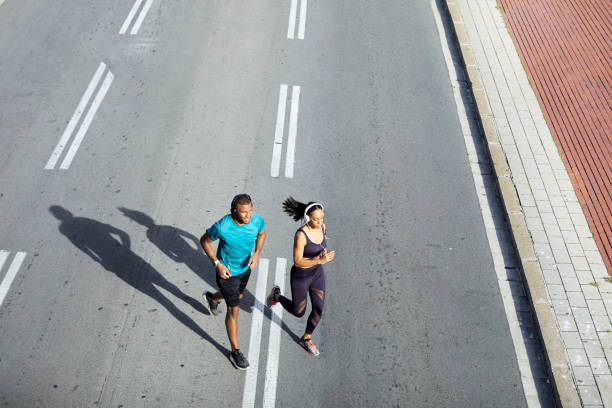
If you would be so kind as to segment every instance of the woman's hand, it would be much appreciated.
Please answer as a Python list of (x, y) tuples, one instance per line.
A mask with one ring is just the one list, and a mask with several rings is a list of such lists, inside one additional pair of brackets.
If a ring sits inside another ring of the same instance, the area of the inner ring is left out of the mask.
[(335, 251), (328, 252), (327, 249), (324, 249), (324, 250), (319, 257), (319, 263), (321, 264), (325, 264), (333, 260), (335, 256)]

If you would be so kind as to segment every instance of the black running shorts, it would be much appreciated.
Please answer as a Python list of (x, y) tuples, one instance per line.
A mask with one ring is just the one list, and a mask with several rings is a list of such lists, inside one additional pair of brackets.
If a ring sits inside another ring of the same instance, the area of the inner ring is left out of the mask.
[(247, 285), (251, 273), (250, 269), (240, 275), (231, 276), (227, 279), (221, 279), (217, 273), (216, 276), (216, 281), (222, 295), (226, 302), (227, 306), (238, 306), (239, 302), (239, 297), (243, 292)]

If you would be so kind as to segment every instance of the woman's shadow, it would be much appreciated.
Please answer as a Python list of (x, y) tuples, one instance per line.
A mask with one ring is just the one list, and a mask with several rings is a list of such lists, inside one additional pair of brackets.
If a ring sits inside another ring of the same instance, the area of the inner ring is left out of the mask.
[[(157, 225), (153, 219), (148, 215), (142, 212), (136, 210), (132, 210), (121, 206), (119, 210), (127, 217), (147, 228), (146, 234), (148, 239), (160, 250), (175, 262), (184, 264), (188, 267), (198, 276), (216, 290), (217, 286), (215, 276), (216, 272), (204, 254), (199, 240), (195, 236), (184, 230), (168, 225)], [(241, 310), (250, 313), (256, 300), (253, 294), (247, 288), (244, 292), (244, 296), (240, 303)], [(282, 327), (296, 342), (300, 339), (282, 322)], [(265, 317), (272, 319), (272, 312), (267, 308), (263, 308)]]
[(126, 283), (155, 300), (180, 322), (202, 338), (207, 340), (223, 354), (227, 354), (229, 350), (220, 344), (193, 321), (190, 317), (180, 310), (157, 289), (160, 287), (192, 306), (197, 311), (206, 314), (210, 312), (199, 302), (184, 293), (177, 287), (166, 279), (147, 262), (131, 250), (130, 238), (125, 232), (108, 224), (84, 217), (76, 217), (68, 210), (60, 206), (54, 205), (49, 208), (50, 212), (60, 221), (59, 231), (64, 235), (78, 248)]

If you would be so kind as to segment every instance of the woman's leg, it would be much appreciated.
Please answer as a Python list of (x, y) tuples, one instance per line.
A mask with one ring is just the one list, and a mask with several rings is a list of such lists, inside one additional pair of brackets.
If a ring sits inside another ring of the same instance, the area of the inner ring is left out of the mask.
[(294, 265), (291, 270), (290, 281), (292, 293), (292, 299), (289, 299), (281, 295), (278, 296), (278, 300), (281, 304), (288, 312), (297, 317), (301, 317), (305, 314), (307, 299), (307, 292), (312, 277), (307, 274), (303, 274), (296, 270)]
[(309, 291), (311, 300), (312, 308), (311, 312), (308, 318), (307, 325), (305, 332), (304, 338), (309, 338), (320, 321), (323, 311), (325, 295), (325, 275), (322, 267), (319, 267), (315, 274), (310, 284)]

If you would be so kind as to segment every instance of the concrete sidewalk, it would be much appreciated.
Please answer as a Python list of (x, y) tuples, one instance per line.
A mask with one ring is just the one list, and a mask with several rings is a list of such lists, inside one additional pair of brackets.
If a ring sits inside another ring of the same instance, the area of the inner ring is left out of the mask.
[(549, 360), (550, 377), (556, 390), (558, 404), (564, 407), (612, 407), (612, 377), (610, 369), (612, 362), (612, 283), (558, 150), (499, 8), (495, 0), (445, 0), (452, 20), (472, 88), (510, 225), (521, 261), (526, 284)]

